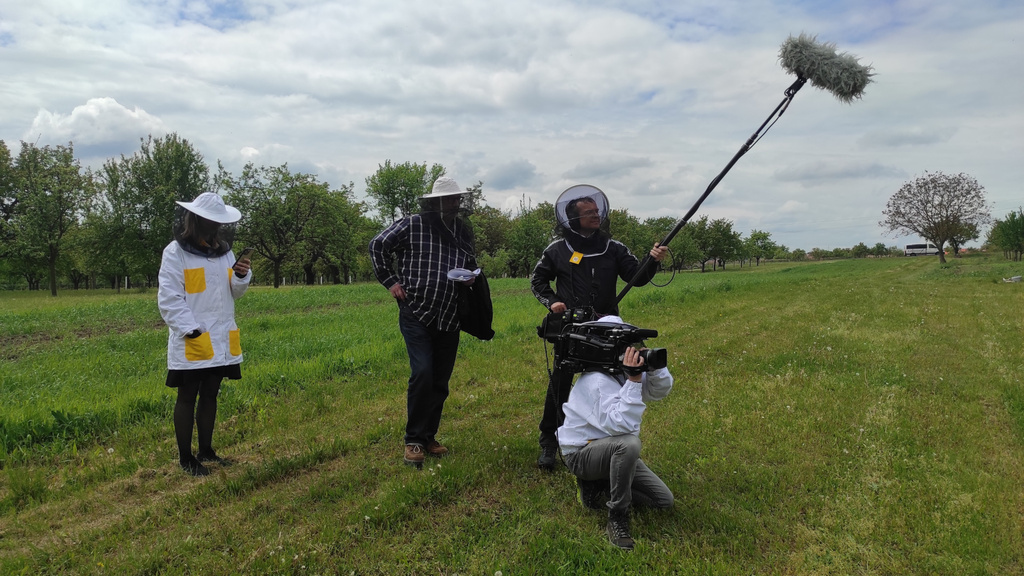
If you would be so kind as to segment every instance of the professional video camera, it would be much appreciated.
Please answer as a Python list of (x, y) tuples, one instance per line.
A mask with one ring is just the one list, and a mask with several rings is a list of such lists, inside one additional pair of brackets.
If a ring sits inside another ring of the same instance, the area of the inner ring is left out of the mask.
[(612, 322), (593, 321), (594, 313), (590, 308), (568, 309), (560, 314), (550, 313), (538, 328), (538, 335), (554, 345), (554, 364), (556, 368), (577, 372), (600, 370), (612, 373), (638, 374), (645, 371), (667, 367), (667, 351), (663, 348), (640, 350), (644, 362), (640, 367), (627, 367), (622, 364), (625, 349), (631, 346), (639, 350), (644, 339), (657, 337), (657, 330), (644, 329), (628, 324)]

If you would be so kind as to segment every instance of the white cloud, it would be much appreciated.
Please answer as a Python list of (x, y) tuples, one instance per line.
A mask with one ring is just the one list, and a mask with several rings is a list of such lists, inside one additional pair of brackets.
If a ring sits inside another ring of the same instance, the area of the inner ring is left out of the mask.
[(956, 128), (950, 127), (933, 128), (911, 127), (906, 127), (901, 129), (889, 130), (879, 130), (870, 132), (864, 135), (859, 141), (862, 146), (869, 147), (875, 146), (884, 147), (923, 146), (948, 142), (956, 132)]
[(163, 122), (140, 108), (128, 109), (110, 97), (90, 98), (85, 104), (75, 107), (68, 115), (41, 109), (32, 122), (31, 126), (23, 136), (23, 140), (51, 143), (62, 143), (71, 141), (77, 144), (94, 145), (113, 143), (138, 142), (140, 138), (150, 135), (159, 136), (165, 132)]
[(482, 179), (488, 203), (514, 209), (523, 198), (536, 204), (585, 179), (606, 191), (614, 207), (628, 207), (639, 216), (682, 216), (793, 82), (777, 65), (778, 48), (788, 35), (807, 31), (860, 57), (878, 73), (862, 100), (845, 107), (823, 92), (806, 87), (766, 138), (740, 160), (701, 208), (701, 214), (734, 219), (738, 230), (766, 229), (778, 213), (789, 215), (777, 232), (789, 246), (845, 246), (878, 241), (877, 220), (886, 200), (909, 175), (935, 170), (970, 173), (984, 184), (996, 206), (1016, 207), (1024, 174), (1018, 159), (1024, 123), (1018, 96), (1024, 89), (1024, 61), (1017, 57), (1024, 4), (982, 0), (963, 5), (948, 1), (859, 4), (775, 0), (671, 2), (667, 0), (525, 0), (514, 3), (397, 0), (386, 9), (368, 0), (127, 1), (43, 0), (6, 5), (0, 29), (0, 138), (93, 146), (97, 158), (137, 152), (139, 138), (173, 131), (196, 145), (208, 161), (238, 172), (246, 161), (319, 170), (335, 184), (353, 182), (360, 196), (366, 179), (384, 160), (441, 163), (465, 186)]
[(807, 212), (809, 205), (806, 203), (793, 200), (788, 200), (779, 208), (778, 212), (785, 214)]
[(564, 178), (579, 180), (597, 180), (628, 175), (638, 169), (649, 167), (652, 163), (649, 159), (633, 157), (610, 157), (601, 159), (590, 159), (578, 164), (563, 174)]
[(900, 177), (906, 176), (905, 172), (897, 167), (876, 163), (831, 161), (819, 161), (811, 163), (796, 164), (777, 170), (775, 174), (776, 179), (783, 182), (798, 182), (805, 186), (811, 186), (824, 184), (832, 185), (841, 180), (856, 180), (877, 178)]

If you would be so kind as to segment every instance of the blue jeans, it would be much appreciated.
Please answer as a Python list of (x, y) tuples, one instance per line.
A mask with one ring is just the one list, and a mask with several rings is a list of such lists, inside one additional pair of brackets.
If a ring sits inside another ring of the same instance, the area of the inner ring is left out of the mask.
[(404, 306), (400, 306), (399, 325), (405, 340), (411, 369), (407, 393), (407, 419), (405, 443), (426, 445), (434, 439), (438, 430), (444, 403), (449, 393), (449, 380), (453, 371), (460, 337), (459, 330), (449, 332), (437, 330), (436, 324), (426, 325)]

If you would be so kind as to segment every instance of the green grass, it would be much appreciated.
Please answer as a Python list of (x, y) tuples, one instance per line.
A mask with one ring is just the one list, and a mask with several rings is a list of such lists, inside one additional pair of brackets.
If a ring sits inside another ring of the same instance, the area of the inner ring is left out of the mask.
[(546, 383), (544, 350), (534, 331), (543, 314), (524, 280), (492, 280), (497, 338), (485, 343), (464, 335), (439, 436), (453, 454), (416, 472), (400, 463), (408, 366), (393, 303), (379, 285), (254, 288), (236, 306), (246, 356), (242, 380), (224, 384), (214, 440), (219, 452), (237, 463), (195, 480), (178, 470), (170, 420), (174, 392), (164, 386), (166, 333), (155, 307), (155, 291), (46, 294), (0, 293), (0, 574), (59, 574), (525, 574), (1023, 574), (1024, 380), (1024, 290), (1000, 279), (1021, 273), (1020, 264), (980, 255), (940, 266), (933, 259), (907, 258), (768, 265), (680, 275), (667, 288), (637, 287), (623, 300), (623, 317), (662, 334), (651, 343), (668, 348), (677, 386), (667, 399), (649, 407), (642, 432), (645, 459), (677, 495), (674, 510), (634, 512), (635, 552), (622, 554), (607, 543), (601, 514), (580, 509), (571, 476), (564, 470), (545, 475), (535, 469), (537, 427)]

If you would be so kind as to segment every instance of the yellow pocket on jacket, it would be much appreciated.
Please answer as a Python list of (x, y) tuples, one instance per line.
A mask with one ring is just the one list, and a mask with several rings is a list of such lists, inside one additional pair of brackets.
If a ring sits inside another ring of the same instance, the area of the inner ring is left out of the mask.
[(200, 293), (206, 290), (205, 273), (205, 268), (192, 268), (184, 270), (185, 289), (186, 293), (191, 294)]
[(195, 338), (185, 338), (185, 356), (187, 361), (200, 361), (212, 359), (214, 354), (211, 337), (208, 331)]
[(238, 329), (229, 331), (229, 348), (230, 354), (234, 356), (238, 356), (242, 354), (242, 350), (240, 344), (240, 334)]

